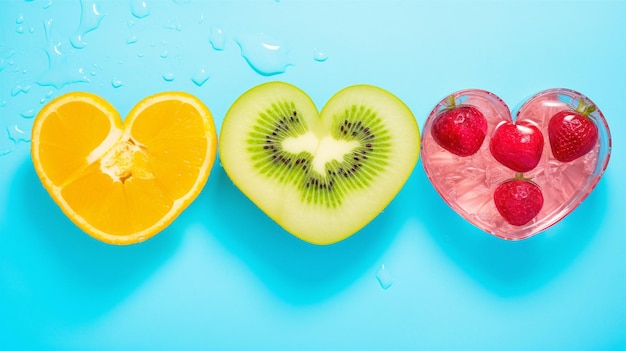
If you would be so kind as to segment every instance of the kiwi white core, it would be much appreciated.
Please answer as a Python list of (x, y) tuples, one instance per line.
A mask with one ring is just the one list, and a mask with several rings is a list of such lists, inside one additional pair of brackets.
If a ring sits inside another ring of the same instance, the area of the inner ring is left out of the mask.
[(335, 160), (341, 162), (345, 156), (359, 146), (359, 142), (354, 140), (349, 141), (336, 139), (331, 136), (326, 136), (320, 139), (319, 137), (310, 131), (304, 134), (294, 137), (287, 137), (282, 143), (282, 149), (293, 154), (298, 154), (302, 152), (307, 152), (313, 156), (312, 165), (312, 169), (321, 175), (325, 175), (326, 171), (325, 166), (328, 162)]

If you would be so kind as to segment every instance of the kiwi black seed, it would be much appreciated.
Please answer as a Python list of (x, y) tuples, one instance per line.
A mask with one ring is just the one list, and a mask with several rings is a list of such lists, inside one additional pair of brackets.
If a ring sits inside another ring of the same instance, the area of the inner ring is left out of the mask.
[(351, 192), (368, 186), (385, 169), (391, 145), (391, 137), (376, 112), (363, 105), (353, 105), (334, 116), (330, 134), (336, 140), (357, 141), (357, 146), (344, 156), (342, 161), (332, 160), (325, 165), (325, 173), (321, 174), (312, 168), (313, 155), (308, 152), (293, 154), (283, 149), (282, 143), (286, 138), (304, 135), (310, 129), (292, 102), (284, 101), (272, 104), (270, 108), (259, 114), (253, 129), (249, 134), (248, 149), (255, 168), (267, 177), (295, 185), (301, 191), (303, 202), (322, 206), (335, 207), (340, 205), (344, 196)]

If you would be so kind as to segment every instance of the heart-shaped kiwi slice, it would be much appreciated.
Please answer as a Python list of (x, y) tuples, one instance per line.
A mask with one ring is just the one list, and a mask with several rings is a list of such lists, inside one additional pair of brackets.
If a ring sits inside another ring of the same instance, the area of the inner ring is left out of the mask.
[(235, 101), (225, 116), (220, 135), (220, 156), (223, 167), (236, 186), (271, 218), (293, 235), (313, 244), (331, 244), (347, 238), (365, 226), (384, 209), (400, 190), (410, 175), (417, 162), (420, 146), (419, 130), (412, 112), (401, 100), (385, 90), (370, 85), (358, 85), (345, 88), (334, 95), (320, 112), (308, 95), (293, 85), (281, 82), (270, 82), (252, 88)]

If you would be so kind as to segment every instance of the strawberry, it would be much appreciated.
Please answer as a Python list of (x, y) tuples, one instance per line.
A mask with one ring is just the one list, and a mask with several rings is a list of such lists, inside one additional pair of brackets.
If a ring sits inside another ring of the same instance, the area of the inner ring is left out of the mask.
[(516, 177), (503, 182), (494, 191), (494, 199), (495, 205), (499, 213), (506, 221), (512, 225), (519, 226), (525, 225), (538, 215), (543, 205), (544, 201), (542, 192), (538, 185), (528, 179), (523, 177), (520, 172)]
[(576, 110), (564, 110), (557, 113), (551, 117), (548, 126), (548, 134), (552, 152), (555, 158), (562, 162), (570, 162), (584, 155), (594, 148), (598, 139), (598, 129), (595, 123), (589, 116), (596, 109), (595, 105), (588, 105), (581, 99)]
[(543, 133), (534, 125), (523, 121), (516, 124), (509, 122), (504, 122), (497, 126), (490, 140), (490, 151), (493, 157), (499, 162), (505, 166), (517, 172), (526, 172), (535, 168), (540, 160), (544, 144)]
[(452, 95), (450, 98), (450, 106), (438, 114), (434, 119), (431, 129), (434, 140), (443, 148), (452, 153), (463, 157), (472, 155), (479, 150), (487, 133), (487, 122), (483, 114), (476, 107), (469, 105), (456, 105)]

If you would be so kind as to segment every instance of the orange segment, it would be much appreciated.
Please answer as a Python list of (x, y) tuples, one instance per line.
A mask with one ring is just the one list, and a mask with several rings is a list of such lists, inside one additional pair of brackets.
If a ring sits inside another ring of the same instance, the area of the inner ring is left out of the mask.
[(66, 181), (69, 177), (80, 169), (87, 166), (89, 156), (102, 144), (109, 144), (121, 137), (123, 130), (122, 122), (116, 110), (106, 101), (95, 95), (80, 93), (71, 93), (55, 100), (46, 105), (39, 115), (46, 118), (38, 117), (33, 128), (33, 132), (38, 138), (32, 142), (34, 146), (37, 142), (38, 147), (33, 148), (33, 155), (45, 165), (47, 178), (54, 184), (59, 185)]
[(70, 93), (53, 100), (41, 110), (34, 122), (31, 151), (35, 168), (44, 186), (69, 218), (88, 234), (104, 242), (116, 244), (131, 244), (148, 239), (169, 225), (197, 196), (206, 182), (215, 158), (217, 137), (211, 113), (196, 97), (185, 93), (169, 92), (151, 96), (138, 103), (123, 122), (114, 107), (98, 96), (86, 93)]

